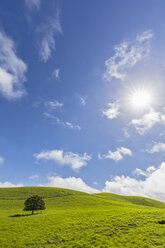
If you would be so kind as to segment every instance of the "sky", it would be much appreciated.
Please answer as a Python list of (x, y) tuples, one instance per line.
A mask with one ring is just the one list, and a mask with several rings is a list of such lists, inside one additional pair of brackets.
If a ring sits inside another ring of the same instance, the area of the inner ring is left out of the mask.
[(137, 195), (165, 201), (165, 45), (165, 18), (164, 14), (165, 4), (164, 0), (148, 0), (144, 1), (120, 0), (72, 0), (68, 1), (60, 0), (19, 0), (15, 1), (7, 0), (0, 0), (0, 187), (39, 186), (45, 186), (69, 188), (89, 193), (108, 192), (124, 195)]

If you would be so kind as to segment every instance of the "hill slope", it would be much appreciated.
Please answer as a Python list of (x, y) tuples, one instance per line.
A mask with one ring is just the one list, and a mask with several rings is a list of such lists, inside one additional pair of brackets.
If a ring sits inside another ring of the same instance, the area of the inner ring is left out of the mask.
[(134, 204), (138, 205), (147, 206), (158, 208), (165, 208), (165, 203), (155, 200), (143, 197), (135, 196), (126, 196), (118, 195), (110, 193), (101, 193), (97, 194), (94, 194), (103, 199), (104, 199), (112, 201), (116, 201), (118, 202)]
[[(32, 195), (39, 195), (49, 203), (54, 202), (54, 207), (62, 207), (66, 208), (66, 201), (67, 203), (67, 207), (74, 205), (74, 209), (77, 206), (82, 208), (90, 206), (99, 206), (103, 204), (107, 206), (112, 205), (125, 206), (131, 205), (148, 206), (158, 208), (165, 208), (165, 203), (151, 199), (142, 197), (134, 196), (126, 196), (118, 195), (110, 193), (106, 193), (90, 194), (78, 191), (68, 189), (49, 187), (21, 187), (19, 188), (0, 188), (0, 201), (5, 201), (9, 200), (14, 201), (23, 201)], [(136, 207), (132, 206), (130, 207)]]
[[(108, 193), (90, 194), (67, 189), (39, 187), (23, 187), (21, 188), (0, 188), (0, 247), (10, 248), (14, 247), (19, 248), (30, 247), (34, 248), (39, 247), (77, 247), (138, 247), (165, 247), (164, 225), (160, 225), (157, 221), (165, 220), (165, 203), (146, 198), (122, 196)], [(22, 211), (25, 199), (30, 196), (36, 194), (42, 196), (46, 203), (46, 210), (41, 214), (36, 215), (22, 216)]]

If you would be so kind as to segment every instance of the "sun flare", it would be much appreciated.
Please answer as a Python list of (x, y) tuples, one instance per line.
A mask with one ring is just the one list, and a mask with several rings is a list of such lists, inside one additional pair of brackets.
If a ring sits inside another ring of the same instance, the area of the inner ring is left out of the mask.
[(151, 91), (149, 89), (141, 88), (137, 88), (139, 89), (134, 89), (131, 93), (129, 97), (129, 104), (135, 109), (139, 111), (145, 110), (147, 108), (151, 107), (153, 101), (153, 97)]

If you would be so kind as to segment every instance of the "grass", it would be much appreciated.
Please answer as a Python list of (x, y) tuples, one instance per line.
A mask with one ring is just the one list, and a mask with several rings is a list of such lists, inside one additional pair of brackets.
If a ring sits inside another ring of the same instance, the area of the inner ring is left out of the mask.
[[(97, 247), (101, 248), (112, 247), (116, 248), (119, 247), (139, 248), (156, 247), (165, 247), (165, 203), (141, 197), (129, 197), (106, 193), (94, 194), (88, 194), (76, 191), (66, 189), (39, 187), (25, 187), (21, 188), (0, 188), (0, 248), (22, 248), (26, 247), (41, 248), (64, 247), (62, 248), (75, 247)], [(35, 194), (41, 195), (46, 203), (46, 209), (42, 214), (28, 215), (29, 213), (23, 212), (24, 216), (22, 216), (22, 210), (24, 206), (24, 202), (26, 198)]]

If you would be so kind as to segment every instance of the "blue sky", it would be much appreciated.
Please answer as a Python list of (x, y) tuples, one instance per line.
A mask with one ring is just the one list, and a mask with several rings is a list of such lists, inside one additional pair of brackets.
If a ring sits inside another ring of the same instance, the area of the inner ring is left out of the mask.
[(151, 0), (125, 1), (93, 0), (89, 1), (72, 0), (68, 1), (20, 0), (16, 1), (0, 0), (0, 150), (0, 187), (5, 187), (37, 185), (61, 187), (74, 189), (92, 193), (104, 191), (127, 195), (140, 195), (165, 201), (165, 102), (164, 98), (165, 86), (165, 30), (164, 26), (165, 20), (164, 14), (165, 2), (160, 0), (156, 2)]

